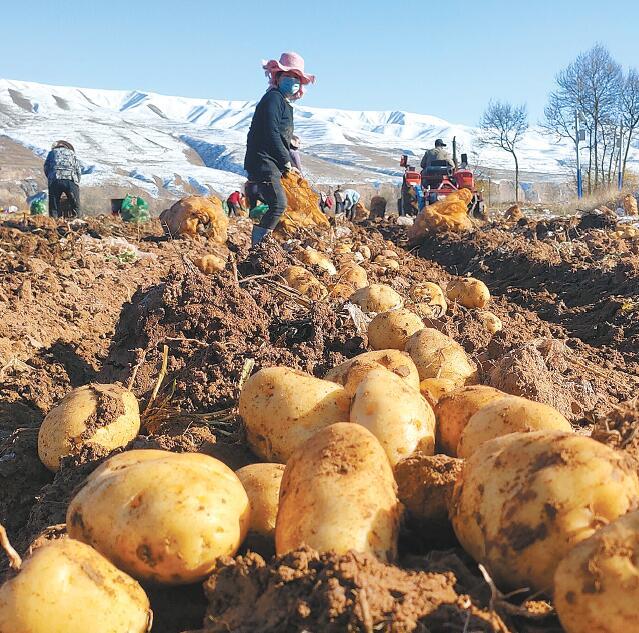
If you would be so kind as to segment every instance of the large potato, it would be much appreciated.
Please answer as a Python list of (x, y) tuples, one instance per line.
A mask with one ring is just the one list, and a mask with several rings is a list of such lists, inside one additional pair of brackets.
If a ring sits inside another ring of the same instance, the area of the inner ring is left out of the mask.
[(409, 290), (409, 296), (415, 303), (420, 304), (420, 316), (424, 316), (432, 318), (438, 318), (444, 315), (447, 309), (447, 303), (442, 290), (438, 284), (431, 282), (420, 282), (412, 286)]
[(337, 271), (331, 260), (325, 255), (311, 247), (307, 247), (299, 252), (300, 260), (309, 265), (316, 265), (323, 269), (331, 275), (335, 275)]
[(288, 285), (309, 298), (316, 300), (321, 300), (328, 294), (328, 290), (311, 272), (300, 266), (290, 266), (282, 272), (282, 276)]
[(355, 263), (351, 263), (343, 266), (340, 270), (338, 276), (341, 282), (350, 286), (355, 289), (365, 288), (368, 284), (368, 278), (366, 270), (362, 267)]
[(622, 454), (592, 439), (575, 434), (556, 431), (539, 431), (530, 433), (513, 433), (484, 443), (466, 462), (455, 486), (451, 508), (451, 517), (456, 535), (464, 548), (476, 561), (482, 563), (500, 588), (516, 588), (529, 587), (534, 591), (548, 592), (552, 589), (553, 577), (557, 565), (573, 546), (589, 537), (598, 529), (639, 506), (639, 481), (633, 467)]
[(215, 458), (196, 453), (174, 453), (158, 450), (134, 450), (111, 457), (91, 474), (69, 505), (67, 513), (67, 529), (70, 536), (91, 545), (117, 566), (136, 578), (167, 584), (187, 584), (197, 582), (210, 574), (218, 557), (234, 555), (246, 535), (249, 522), (249, 502), (244, 488), (232, 470)]
[(226, 263), (224, 259), (214, 254), (207, 254), (196, 258), (192, 261), (198, 269), (203, 273), (207, 275), (211, 275), (224, 270)]
[(503, 326), (501, 319), (491, 312), (489, 311), (477, 311), (477, 317), (488, 333), (493, 334), (493, 335), (502, 330)]
[(405, 350), (411, 357), (418, 369), (420, 380), (431, 378), (449, 379), (459, 385), (476, 380), (476, 369), (469, 360), (463, 348), (455, 340), (432, 328), (424, 328), (411, 336), (406, 343)]
[(245, 466), (236, 471), (236, 475), (246, 490), (250, 506), (250, 519), (248, 527), (249, 536), (253, 534), (274, 541), (276, 519), (277, 515), (281, 482), (285, 466), (281, 464), (269, 463), (257, 463)]
[(0, 587), (0, 633), (144, 633), (149, 630), (152, 619), (149, 601), (144, 591), (137, 582), (118, 569), (105, 558), (88, 545), (72, 539), (54, 540), (39, 548), (25, 561), (19, 574)]
[(446, 455), (457, 456), (457, 449), (461, 435), (469, 420), (474, 414), (489, 403), (508, 395), (492, 387), (481, 385), (472, 385), (458, 388), (443, 396), (438, 402), (435, 408), (435, 414), (437, 421), (437, 445)]
[(82, 448), (87, 445), (97, 446), (109, 452), (117, 448), (125, 446), (138, 435), (140, 427), (140, 419), (138, 402), (134, 394), (117, 384), (89, 384), (75, 389), (66, 395), (47, 415), (41, 425), (38, 436), (38, 454), (44, 465), (52, 471), (58, 471), (62, 457), (79, 453)]
[(280, 555), (300, 547), (305, 544), (321, 552), (332, 551), (342, 555), (350, 550), (371, 554), (384, 561), (392, 561), (396, 558), (400, 511), (392, 470), (382, 447), (370, 431), (357, 424), (337, 423), (319, 431), (296, 451), (287, 463), (282, 482), (276, 528), (276, 553)]
[(409, 386), (419, 391), (420, 385), (419, 375), (414, 363), (407, 354), (398, 350), (390, 349), (363, 353), (336, 366), (327, 372), (324, 379), (343, 385), (349, 397), (353, 396), (359, 384), (366, 374), (373, 369), (385, 368), (398, 376)]
[(639, 558), (639, 512), (632, 512), (619, 518), (570, 550), (557, 567), (554, 578), (554, 601), (559, 618), (566, 633), (626, 633), (637, 630), (639, 616), (637, 612), (639, 601), (639, 570), (636, 563)]
[(419, 316), (404, 308), (378, 313), (368, 325), (368, 337), (370, 346), (375, 350), (386, 349), (394, 349), (403, 350), (408, 339), (411, 336), (416, 332), (424, 328), (423, 322)]
[(486, 285), (480, 280), (470, 277), (458, 278), (450, 282), (447, 287), (447, 295), (449, 300), (457, 302), (467, 308), (483, 308), (487, 306), (490, 300), (490, 293)]
[(385, 451), (392, 468), (402, 459), (418, 451), (430, 455), (434, 454), (435, 434), (435, 418), (432, 408), (418, 391), (410, 387), (399, 377), (385, 369), (381, 368), (370, 371), (359, 384), (351, 406), (350, 421), (365, 427), (378, 439)]
[(431, 378), (427, 378), (420, 382), (420, 392), (429, 403), (433, 407), (446, 395), (457, 388), (456, 382), (449, 379)]
[(457, 448), (457, 455), (462, 458), (466, 458), (473, 454), (484, 442), (514, 432), (527, 432), (549, 430), (557, 431), (572, 432), (572, 428), (570, 424), (562, 414), (548, 405), (536, 402), (517, 396), (507, 395), (489, 402), (470, 417), (461, 434)]
[(379, 312), (384, 312), (402, 307), (403, 303), (402, 297), (392, 287), (382, 284), (373, 284), (357, 290), (350, 296), (350, 301), (360, 307), (364, 313)]
[(247, 380), (240, 395), (239, 412), (246, 426), (248, 443), (255, 454), (267, 461), (286, 463), (292, 452), (318, 430), (331, 424), (348, 420), (350, 404), (350, 399), (344, 388), (329, 380), (322, 380), (305, 373), (284, 367), (270, 367), (259, 371)]

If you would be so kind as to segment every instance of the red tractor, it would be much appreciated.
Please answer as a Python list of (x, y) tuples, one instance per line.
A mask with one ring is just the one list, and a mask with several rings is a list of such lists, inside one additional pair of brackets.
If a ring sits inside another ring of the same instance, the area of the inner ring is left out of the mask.
[(468, 211), (473, 217), (485, 218), (485, 207), (481, 192), (476, 189), (473, 171), (467, 168), (467, 154), (462, 154), (461, 168), (454, 168), (446, 161), (433, 161), (429, 167), (420, 171), (409, 164), (407, 154), (401, 157), (400, 166), (404, 168), (401, 197), (399, 208), (400, 215), (415, 215), (427, 205), (443, 199), (450, 194), (463, 188), (468, 189), (474, 194), (468, 206)]

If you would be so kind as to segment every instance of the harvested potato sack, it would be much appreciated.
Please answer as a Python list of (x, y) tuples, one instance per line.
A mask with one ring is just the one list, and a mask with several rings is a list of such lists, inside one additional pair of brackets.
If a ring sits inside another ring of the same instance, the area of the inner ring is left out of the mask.
[(420, 392), (429, 403), (433, 407), (447, 394), (453, 391), (458, 387), (455, 381), (448, 379), (428, 378), (420, 382)]
[(275, 526), (278, 508), (280, 488), (285, 466), (281, 464), (267, 463), (258, 463), (248, 465), (236, 471), (236, 475), (244, 487), (248, 496), (250, 507), (250, 520), (248, 526), (248, 538), (255, 536), (274, 542), (275, 532)]
[(639, 557), (639, 512), (631, 512), (599, 530), (591, 537), (572, 548), (559, 564), (554, 577), (554, 601), (558, 616), (566, 633), (583, 633), (587, 631), (602, 633), (624, 633), (636, 630), (638, 621), (637, 606), (639, 602), (639, 572), (636, 562)]
[(455, 486), (451, 508), (451, 518), (455, 532), (464, 549), (477, 561), (485, 565), (494, 581), (502, 589), (530, 587), (532, 591), (548, 592), (552, 589), (554, 572), (558, 564), (573, 546), (589, 537), (604, 525), (639, 506), (639, 481), (634, 467), (624, 455), (590, 438), (556, 431), (539, 431), (530, 433), (513, 433), (484, 443), (465, 463)]
[(447, 293), (449, 300), (456, 301), (463, 306), (467, 308), (482, 308), (486, 307), (490, 300), (490, 293), (486, 285), (481, 281), (471, 277), (459, 278), (452, 281), (448, 284)]
[(487, 331), (491, 334), (495, 334), (503, 329), (502, 321), (494, 314), (488, 311), (477, 311), (477, 317)]
[(138, 579), (173, 585), (198, 582), (210, 573), (219, 557), (234, 555), (246, 535), (250, 518), (248, 497), (236, 474), (218, 459), (199, 453), (174, 453), (158, 450), (135, 450), (116, 455), (105, 462), (89, 476), (69, 505), (67, 513), (67, 529), (70, 537), (90, 544), (118, 567)]
[(418, 331), (425, 328), (421, 318), (409, 310), (404, 308), (378, 313), (369, 324), (368, 329), (368, 337), (370, 346), (375, 350), (390, 349), (404, 350), (405, 345), (409, 337)]
[(41, 425), (38, 436), (38, 454), (43, 464), (52, 471), (58, 471), (62, 457), (79, 453), (84, 446), (91, 445), (96, 446), (107, 452), (125, 446), (138, 435), (140, 428), (140, 419), (138, 402), (133, 393), (118, 384), (102, 384), (92, 383), (75, 389), (66, 395), (47, 415)]
[(435, 329), (431, 328), (424, 328), (411, 336), (406, 343), (405, 350), (411, 357), (418, 369), (420, 380), (431, 378), (449, 379), (460, 385), (476, 378), (476, 368), (470, 362), (463, 348), (456, 341)]
[(37, 549), (24, 563), (19, 574), (0, 587), (0, 633), (144, 633), (150, 630), (152, 616), (148, 599), (144, 591), (137, 582), (118, 569), (104, 557), (86, 544), (71, 539), (55, 540)]
[(457, 455), (462, 458), (466, 458), (473, 454), (484, 442), (514, 432), (527, 432), (548, 430), (557, 431), (572, 432), (572, 427), (565, 417), (555, 409), (545, 404), (532, 401), (522, 397), (507, 395), (490, 402), (478, 410), (468, 421), (461, 434), (457, 449)]
[(305, 373), (284, 367), (268, 367), (257, 372), (247, 380), (240, 395), (239, 411), (246, 427), (249, 446), (262, 460), (286, 463), (293, 452), (318, 430), (337, 422), (347, 421), (349, 416), (350, 399), (344, 388), (332, 381), (319, 379)]
[(334, 265), (330, 259), (312, 247), (307, 247), (300, 251), (299, 256), (303, 262), (309, 265), (316, 265), (326, 271), (331, 275), (335, 275), (337, 271)]
[(420, 304), (420, 316), (425, 316), (436, 319), (444, 315), (447, 310), (447, 303), (442, 290), (438, 284), (431, 282), (422, 282), (413, 285), (409, 290), (409, 296), (415, 303)]
[(205, 197), (199, 196), (187, 196), (162, 212), (159, 219), (173, 237), (180, 236), (187, 236), (194, 237), (199, 234), (203, 234), (214, 241), (220, 243), (227, 242), (229, 220), (224, 211), (222, 201), (214, 196)]
[(427, 454), (433, 454), (435, 442), (435, 417), (431, 407), (417, 390), (410, 387), (399, 377), (385, 369), (381, 368), (368, 372), (357, 388), (350, 412), (350, 422), (364, 426), (373, 433), (384, 449), (392, 468), (402, 459), (418, 451)]
[(332, 551), (342, 555), (350, 550), (372, 554), (386, 563), (396, 559), (400, 512), (392, 470), (382, 446), (370, 431), (360, 425), (348, 423), (337, 423), (321, 430), (295, 451), (287, 463), (282, 482), (276, 528), (276, 553), (280, 555), (306, 545), (322, 552)]
[(403, 307), (403, 299), (396, 291), (389, 286), (382, 284), (372, 284), (356, 290), (350, 298), (351, 302), (359, 306), (363, 312), (367, 313), (376, 312), (374, 313), (383, 312)]
[(324, 379), (343, 385), (349, 397), (353, 396), (359, 384), (366, 374), (373, 369), (385, 368), (399, 377), (410, 387), (419, 391), (420, 386), (419, 375), (414, 363), (408, 354), (395, 349), (389, 349), (363, 353), (340, 364), (327, 372)]
[(210, 275), (224, 270), (226, 264), (222, 258), (213, 254), (208, 254), (194, 259), (193, 262), (198, 269), (204, 274)]
[(457, 388), (444, 395), (438, 402), (435, 408), (435, 414), (437, 421), (437, 445), (442, 452), (453, 457), (457, 457), (457, 449), (461, 435), (471, 417), (486, 405), (507, 396), (504, 392), (489, 386), (481, 385), (471, 385)]

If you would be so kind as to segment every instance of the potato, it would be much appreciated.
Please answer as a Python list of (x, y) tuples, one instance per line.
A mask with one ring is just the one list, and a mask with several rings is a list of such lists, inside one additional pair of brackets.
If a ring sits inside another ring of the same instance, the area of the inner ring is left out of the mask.
[(486, 285), (480, 280), (470, 277), (459, 278), (452, 281), (448, 284), (447, 291), (447, 295), (449, 300), (457, 302), (463, 306), (469, 308), (482, 308), (486, 307), (490, 300), (490, 293)]
[(375, 350), (388, 349), (396, 349), (402, 351), (409, 337), (418, 331), (424, 328), (422, 320), (414, 313), (404, 308), (378, 313), (368, 325), (368, 337), (370, 346)]
[(487, 331), (491, 334), (495, 334), (503, 329), (503, 325), (501, 320), (496, 315), (491, 312), (487, 311), (477, 311), (477, 317)]
[(455, 340), (432, 328), (424, 328), (411, 336), (406, 343), (405, 350), (410, 355), (418, 370), (420, 379), (435, 378), (449, 379), (460, 385), (470, 380), (476, 380), (476, 368), (470, 362), (463, 348)]
[(451, 518), (455, 532), (464, 549), (477, 561), (485, 565), (494, 581), (503, 589), (529, 587), (534, 591), (548, 592), (552, 587), (553, 576), (558, 563), (574, 545), (586, 539), (603, 526), (629, 511), (637, 509), (639, 502), (639, 481), (634, 468), (624, 455), (590, 438), (557, 431), (540, 431), (529, 433), (513, 433), (484, 443), (466, 462), (455, 486), (451, 508)]
[(150, 630), (152, 616), (148, 598), (138, 583), (117, 568), (92, 548), (76, 540), (63, 539), (53, 541), (37, 549), (24, 563), (19, 574), (0, 587), (0, 632), (7, 633), (143, 633)]
[(258, 463), (245, 466), (236, 471), (236, 475), (244, 487), (248, 496), (250, 507), (250, 520), (248, 526), (249, 537), (254, 535), (274, 542), (275, 536), (275, 526), (278, 508), (281, 482), (285, 466), (281, 464), (267, 463)]
[(302, 266), (292, 265), (283, 270), (281, 274), (287, 284), (293, 287), (298, 284), (305, 281), (316, 278), (311, 272)]
[(469, 420), (475, 413), (488, 404), (498, 399), (504, 398), (507, 394), (492, 387), (481, 385), (473, 385), (460, 387), (443, 396), (438, 402), (434, 409), (437, 422), (437, 445), (442, 452), (453, 457), (457, 456), (457, 449), (461, 435)]
[(333, 381), (319, 379), (305, 373), (284, 367), (269, 367), (259, 371), (247, 380), (240, 395), (239, 411), (246, 427), (248, 444), (255, 454), (267, 461), (286, 463), (292, 453), (296, 449), (318, 430), (336, 422), (347, 421), (349, 416), (350, 399), (345, 389)]
[(639, 572), (637, 565), (639, 554), (639, 512), (632, 512), (617, 519), (571, 549), (558, 565), (554, 577), (554, 601), (559, 618), (566, 633), (583, 633), (587, 631), (601, 633), (629, 633), (637, 628), (637, 605), (639, 601)]
[(210, 275), (224, 270), (226, 263), (224, 259), (214, 254), (207, 254), (203, 256), (195, 258), (193, 262), (200, 271), (205, 274)]
[(300, 283), (296, 288), (301, 294), (306, 296), (313, 300), (318, 301), (324, 299), (328, 294), (328, 289), (322, 283), (315, 279), (316, 280), (311, 280)]
[(343, 266), (340, 270), (338, 275), (341, 283), (351, 285), (355, 290), (368, 286), (368, 279), (366, 270), (362, 267), (353, 263)]
[(218, 557), (234, 555), (246, 535), (250, 518), (248, 497), (237, 476), (219, 460), (200, 453), (174, 453), (158, 450), (134, 450), (119, 454), (107, 460), (90, 475), (70, 503), (67, 512), (67, 529), (70, 537), (90, 544), (118, 567), (138, 579), (173, 585), (198, 582), (210, 574)]
[(420, 392), (433, 408), (438, 403), (440, 399), (457, 388), (457, 385), (455, 381), (449, 379), (433, 378), (428, 378), (420, 382)]
[(420, 282), (412, 286), (409, 290), (409, 297), (416, 303), (420, 305), (418, 315), (433, 318), (438, 318), (444, 315), (447, 310), (447, 303), (442, 290), (438, 284), (431, 282)]
[(352, 251), (352, 245), (348, 243), (342, 242), (343, 243), (339, 243), (334, 247), (333, 252), (336, 254), (344, 254), (351, 253)]
[(340, 364), (328, 371), (323, 379), (343, 385), (348, 396), (353, 396), (360, 382), (369, 371), (383, 367), (397, 375), (410, 387), (419, 391), (419, 376), (414, 363), (407, 354), (398, 350), (389, 349), (363, 353)]
[(365, 245), (361, 245), (357, 248), (357, 252), (361, 254), (364, 258), (370, 260), (372, 255), (369, 247)]
[(95, 383), (77, 388), (66, 395), (47, 415), (41, 425), (38, 436), (38, 453), (41, 461), (49, 470), (58, 471), (62, 457), (79, 453), (84, 446), (93, 445), (101, 448), (106, 452), (125, 446), (138, 435), (140, 428), (140, 419), (138, 402), (133, 393), (116, 384), (99, 384)]
[(397, 259), (385, 256), (380, 255), (375, 258), (374, 263), (386, 269), (391, 270), (396, 270), (400, 268), (400, 265)]
[(342, 555), (350, 550), (371, 554), (384, 561), (392, 561), (396, 558), (400, 511), (392, 470), (382, 447), (370, 431), (360, 425), (348, 423), (337, 423), (321, 430), (295, 451), (287, 463), (282, 482), (276, 526), (276, 554), (281, 555), (305, 544), (323, 553), (330, 550)]
[(548, 405), (536, 402), (517, 396), (508, 395), (489, 402), (472, 415), (463, 429), (457, 448), (457, 457), (466, 458), (473, 454), (484, 442), (514, 432), (527, 432), (549, 430), (556, 431), (573, 432), (570, 424), (562, 414)]
[(339, 282), (330, 286), (328, 290), (328, 296), (332, 299), (337, 299), (342, 301), (346, 301), (350, 297), (353, 292), (353, 288), (351, 285)]
[(282, 272), (282, 276), (288, 285), (302, 294), (314, 300), (320, 300), (327, 296), (328, 290), (311, 272), (300, 266), (290, 266)]
[(310, 247), (307, 247), (300, 251), (299, 254), (300, 260), (309, 265), (316, 265), (323, 269), (331, 275), (335, 275), (337, 271), (334, 265), (330, 259), (315, 249)]
[(382, 312), (402, 307), (403, 303), (402, 297), (394, 290), (389, 286), (382, 284), (373, 284), (356, 290), (350, 298), (351, 302), (357, 305), (366, 313), (375, 312), (375, 313)]
[(435, 417), (431, 407), (418, 391), (410, 387), (400, 378), (386, 369), (380, 368), (368, 372), (358, 385), (351, 407), (350, 422), (364, 426), (373, 433), (384, 449), (392, 468), (402, 459), (417, 451), (433, 455), (435, 442)]

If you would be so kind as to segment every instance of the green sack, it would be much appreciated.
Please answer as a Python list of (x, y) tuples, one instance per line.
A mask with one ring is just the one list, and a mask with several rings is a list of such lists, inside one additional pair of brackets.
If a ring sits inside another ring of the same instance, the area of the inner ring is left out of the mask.
[(150, 220), (150, 213), (148, 209), (148, 204), (142, 197), (134, 197), (127, 195), (123, 201), (121, 207), (121, 217), (125, 222), (140, 223), (146, 222)]
[(47, 203), (43, 200), (34, 200), (30, 206), (30, 215), (48, 215)]
[(269, 209), (268, 205), (264, 204), (260, 204), (255, 207), (249, 211), (249, 217), (253, 219), (260, 219)]

